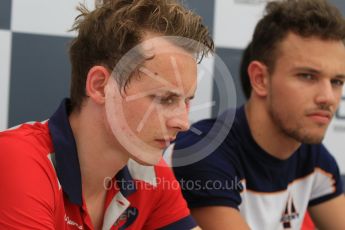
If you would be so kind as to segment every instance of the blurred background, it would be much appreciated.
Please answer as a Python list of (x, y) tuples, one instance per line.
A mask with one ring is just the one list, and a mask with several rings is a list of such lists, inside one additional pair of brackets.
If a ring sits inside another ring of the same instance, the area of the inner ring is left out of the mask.
[[(48, 119), (60, 103), (61, 99), (69, 96), (70, 67), (68, 53), (68, 45), (75, 34), (68, 31), (78, 13), (75, 8), (80, 1), (76, 0), (0, 0), (0, 131), (27, 121), (39, 121)], [(205, 23), (209, 28), (214, 38), (218, 55), (230, 71), (236, 92), (232, 92), (232, 106), (241, 105), (245, 100), (239, 83), (238, 70), (242, 51), (250, 40), (256, 23), (263, 14), (263, 10), (267, 1), (263, 0), (183, 0), (185, 5), (202, 16)], [(224, 90), (219, 90), (215, 82), (217, 75), (214, 67), (216, 63), (214, 58), (208, 58), (203, 61), (203, 70), (207, 69), (206, 74), (201, 69), (203, 76), (199, 83), (196, 98), (192, 104), (200, 108), (191, 112), (191, 122), (204, 118), (218, 115), (217, 101), (229, 97)], [(337, 160), (343, 175), (345, 175), (345, 94), (343, 94), (342, 102), (335, 118), (329, 127), (325, 141), (326, 147), (330, 150)], [(345, 14), (345, 0), (329, 0), (334, 4)], [(86, 5), (92, 9), (94, 5), (94, 0), (85, 0)], [(214, 102), (215, 106), (210, 106)]]

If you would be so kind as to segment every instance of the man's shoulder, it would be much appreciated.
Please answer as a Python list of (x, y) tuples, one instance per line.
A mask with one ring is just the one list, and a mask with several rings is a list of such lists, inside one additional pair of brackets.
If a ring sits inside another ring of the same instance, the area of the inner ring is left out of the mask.
[(48, 127), (47, 122), (32, 122), (30, 123), (26, 123), (10, 129), (0, 132), (0, 145), (2, 150), (0, 153), (0, 158), (14, 158), (33, 159), (37, 159), (48, 156), (53, 150)]
[(296, 161), (295, 161), (297, 165), (295, 166), (297, 171), (296, 172), (298, 177), (303, 178), (308, 175), (318, 176), (319, 175), (327, 175), (327, 177), (331, 177), (336, 176), (339, 172), (338, 164), (335, 159), (325, 146), (326, 145), (322, 144), (302, 144), (295, 157)]
[(302, 145), (299, 151), (299, 157), (308, 162), (314, 164), (314, 167), (316, 167), (329, 164), (333, 164), (335, 163), (335, 159), (324, 144), (320, 143), (321, 144), (302, 144)]
[[(58, 189), (58, 183), (56, 183), (56, 187), (52, 187), (52, 181), (56, 180), (56, 176), (50, 157), (51, 150), (49, 132), (46, 122), (36, 122), (32, 123), (27, 123), (0, 133), (0, 167), (3, 173), (0, 177), (0, 182), (7, 191), (24, 191), (24, 189), (35, 198), (45, 200), (51, 204), (52, 199), (51, 189), (54, 188)], [(24, 193), (15, 193), (30, 203), (32, 199), (29, 201)], [(11, 181), (14, 183), (7, 183)]]
[(315, 168), (319, 168), (325, 170), (330, 170), (337, 166), (336, 160), (335, 159), (331, 153), (330, 153), (325, 145), (321, 143), (322, 144), (302, 144), (300, 152), (300, 156), (305, 162), (306, 160), (305, 164), (311, 164)]

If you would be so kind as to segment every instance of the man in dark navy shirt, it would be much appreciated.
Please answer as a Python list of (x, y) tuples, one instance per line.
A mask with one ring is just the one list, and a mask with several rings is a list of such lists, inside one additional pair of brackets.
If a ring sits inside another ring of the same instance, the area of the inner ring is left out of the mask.
[[(256, 26), (251, 45), (247, 50), (249, 57), (247, 72), (248, 80), (242, 82), (250, 86), (248, 103), (236, 110), (229, 110), (216, 119), (203, 120), (193, 125), (193, 130), (200, 130), (197, 134), (191, 131), (178, 136), (173, 157), (173, 164), (183, 155), (202, 153), (220, 137), (214, 127), (227, 126), (227, 135), (210, 155), (195, 163), (175, 168), (175, 174), (181, 182), (184, 195), (195, 218), (203, 229), (300, 229), (307, 209), (319, 229), (345, 229), (345, 199), (338, 167), (334, 159), (321, 142), (328, 126), (340, 102), (345, 75), (345, 26), (344, 19), (339, 11), (322, 0), (302, 0), (298, 1), (282, 0), (268, 3), (265, 15)], [(234, 117), (232, 127), (227, 123), (227, 117)], [(186, 151), (194, 146), (194, 152)], [(191, 182), (198, 186), (191, 186)]]

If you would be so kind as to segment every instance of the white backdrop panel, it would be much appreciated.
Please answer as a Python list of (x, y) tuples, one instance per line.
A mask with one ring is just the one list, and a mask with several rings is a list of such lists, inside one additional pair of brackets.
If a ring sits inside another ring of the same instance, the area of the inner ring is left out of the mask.
[[(240, 48), (244, 48), (249, 42), (253, 33), (256, 24), (258, 20), (262, 17), (265, 4), (262, 0), (257, 3), (245, 3), (249, 1), (222, 0), (216, 0), (215, 11), (215, 23), (214, 27), (215, 29), (215, 42), (218, 47)], [(255, 0), (250, 2), (256, 2)]]
[[(11, 29), (16, 32), (33, 33), (53, 35), (62, 36), (72, 36), (76, 34), (68, 31), (71, 27), (73, 23), (74, 19), (78, 14), (76, 7), (79, 2), (83, 2), (85, 1), (71, 0), (58, 0), (60, 1), (52, 0), (12, 0), (12, 20)], [(89, 9), (94, 8), (94, 0), (86, 0), (85, 2)]]

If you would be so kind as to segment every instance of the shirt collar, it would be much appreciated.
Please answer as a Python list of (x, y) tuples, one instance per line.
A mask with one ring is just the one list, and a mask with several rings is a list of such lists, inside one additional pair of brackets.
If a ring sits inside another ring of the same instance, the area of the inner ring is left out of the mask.
[[(58, 178), (63, 190), (67, 195), (71, 202), (78, 205), (82, 206), (82, 190), (80, 166), (75, 141), (68, 117), (70, 110), (70, 99), (64, 99), (61, 103), (57, 110), (48, 121), (48, 125), (55, 151), (55, 160), (56, 164), (55, 167)], [(116, 177), (121, 193), (126, 197), (135, 192), (136, 190), (136, 185), (127, 166), (126, 166), (117, 173)]]
[(119, 187), (121, 192), (124, 197), (127, 197), (133, 193), (137, 190), (135, 181), (133, 179), (127, 166), (126, 165), (123, 169), (118, 172), (115, 178), (118, 186)]
[(68, 118), (70, 103), (70, 99), (64, 99), (60, 105), (57, 110), (48, 121), (48, 125), (52, 139), (54, 147), (55, 153), (55, 159), (56, 163), (55, 167), (57, 175), (64, 192), (66, 193), (70, 201), (75, 204), (82, 205), (82, 196), (81, 175), (80, 168), (75, 140), (72, 131)]

